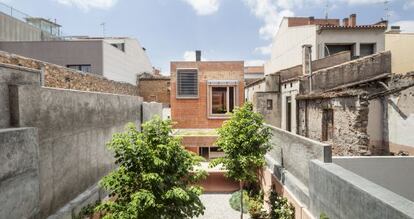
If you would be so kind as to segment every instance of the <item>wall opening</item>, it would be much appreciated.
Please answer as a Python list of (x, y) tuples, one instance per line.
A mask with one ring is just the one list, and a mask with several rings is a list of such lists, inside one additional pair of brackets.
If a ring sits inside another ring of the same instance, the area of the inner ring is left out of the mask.
[(334, 123), (333, 118), (333, 109), (325, 109), (323, 110), (322, 119), (322, 141), (327, 141), (333, 138), (333, 127)]

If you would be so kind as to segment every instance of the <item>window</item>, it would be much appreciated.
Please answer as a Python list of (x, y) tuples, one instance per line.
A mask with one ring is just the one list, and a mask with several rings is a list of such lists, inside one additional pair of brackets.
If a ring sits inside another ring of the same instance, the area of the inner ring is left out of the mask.
[(267, 99), (266, 106), (267, 106), (267, 110), (272, 110), (273, 108), (273, 103), (272, 99)]
[(125, 52), (125, 43), (115, 43), (111, 44), (111, 45), (120, 50), (124, 52)]
[(327, 44), (325, 47), (325, 57), (328, 56), (341, 52), (345, 51), (349, 51), (351, 52), (351, 56), (355, 56), (354, 45), (355, 44)]
[(197, 70), (193, 69), (188, 69), (184, 70), (178, 70), (177, 73), (177, 97), (186, 98), (197, 98), (198, 96), (198, 77)]
[(236, 86), (210, 86), (209, 89), (209, 116), (212, 117), (221, 117), (225, 116), (227, 117), (226, 113), (232, 112), (237, 102), (235, 101), (237, 100), (236, 95)]
[(334, 124), (334, 116), (333, 109), (323, 109), (322, 120), (322, 141), (327, 141), (333, 138)]
[(88, 72), (90, 73), (91, 71), (91, 65), (89, 64), (84, 64), (80, 65), (67, 65), (67, 68), (74, 69), (79, 71)]
[(369, 55), (374, 54), (375, 48), (375, 44), (360, 44), (360, 57), (361, 57)]

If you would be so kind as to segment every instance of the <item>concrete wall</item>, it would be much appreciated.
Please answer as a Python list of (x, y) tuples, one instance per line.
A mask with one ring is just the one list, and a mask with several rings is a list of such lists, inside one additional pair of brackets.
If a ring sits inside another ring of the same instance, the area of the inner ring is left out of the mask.
[[(127, 39), (105, 39), (103, 42), (103, 70), (104, 76), (111, 80), (126, 82), (135, 85), (136, 83), (137, 75), (145, 72), (148, 73), (153, 73), (152, 65), (146, 53), (143, 48), (140, 44), (137, 39)], [(111, 43), (124, 43), (125, 47), (125, 51), (121, 51), (110, 44)]]
[(412, 52), (411, 48), (414, 48), (414, 33), (398, 33), (400, 34), (386, 33), (385, 36), (385, 49), (391, 51), (392, 55), (392, 72), (399, 74), (414, 71), (414, 59), (411, 54)]
[[(391, 53), (387, 51), (368, 56), (338, 65), (313, 72), (312, 77), (312, 91), (315, 92), (328, 90), (336, 87), (342, 85), (359, 81), (377, 76), (386, 73), (391, 73)], [(301, 81), (301, 90), (306, 93), (310, 92), (309, 91), (309, 81), (307, 76), (304, 76)]]
[(318, 58), (322, 58), (328, 55), (324, 53), (325, 49), (324, 48), (326, 44), (355, 44), (355, 54), (351, 54), (354, 56), (360, 56), (360, 44), (364, 43), (375, 44), (374, 53), (384, 51), (385, 47), (385, 38), (384, 33), (386, 29), (385, 28), (381, 29), (372, 29), (366, 28), (368, 29), (357, 29), (353, 30), (348, 29), (330, 30), (323, 30), (317, 35), (316, 40), (317, 48), (313, 48), (314, 50), (318, 50)]
[(0, 50), (1, 50), (20, 55), (63, 66), (72, 65), (91, 64), (91, 72), (102, 76), (104, 71), (103, 56), (103, 41), (38, 41), (36, 42), (0, 42)]
[(163, 118), (163, 107), (162, 103), (152, 102), (143, 102), (142, 107), (142, 123), (146, 122), (150, 120), (155, 116), (160, 116), (158, 117)]
[(33, 41), (48, 40), (53, 38), (47, 32), (43, 32), (39, 29), (27, 23), (5, 14), (2, 12), (0, 12), (0, 41)]
[[(281, 102), (279, 93), (261, 92), (255, 92), (253, 96), (253, 102), (252, 100), (254, 110), (255, 112), (259, 112), (263, 116), (266, 123), (276, 127), (280, 127), (281, 125), (281, 119), (279, 115), (281, 114), (280, 109)], [(270, 109), (267, 108), (267, 103), (268, 99), (272, 101), (272, 108)]]
[(8, 129), (0, 129), (0, 218), (36, 218), (39, 213), (39, 179), (38, 154), (37, 129), (33, 128), (10, 128)]
[(412, 171), (414, 167), (414, 157), (334, 157), (332, 162), (354, 173), (379, 185), (405, 198), (414, 202), (414, 191), (411, 186), (414, 185), (414, 175)]
[(316, 160), (311, 162), (310, 167), (310, 182), (309, 186), (311, 202), (310, 206), (310, 210), (314, 216), (318, 216), (323, 212), (330, 218), (363, 218), (368, 219), (387, 218), (392, 219), (413, 218), (414, 212), (414, 202), (404, 198), (389, 190), (342, 167), (333, 163), (324, 163)]
[(321, 143), (308, 138), (303, 137), (272, 126), (268, 126), (271, 128), (273, 136), (271, 140), (272, 149), (267, 153), (266, 157), (273, 160), (277, 163), (283, 166), (289, 173), (293, 175), (304, 184), (307, 185), (309, 181), (309, 164), (310, 160), (316, 159), (325, 162), (331, 162), (331, 146), (328, 144)]
[(39, 131), (39, 158), (40, 180), (40, 207), (42, 217), (51, 214), (96, 182), (114, 167), (112, 155), (107, 150), (105, 145), (111, 138), (114, 133), (123, 131), (125, 124), (131, 121), (139, 126), (141, 100), (137, 97), (67, 90), (61, 89), (43, 88), (23, 85), (12, 88), (15, 98), (12, 114), (14, 122), (19, 126), (37, 127)]
[(19, 84), (36, 85), (40, 86), (41, 76), (40, 71), (19, 67), (14, 66), (6, 64), (0, 64), (0, 128), (6, 128), (11, 126), (10, 122), (9, 89), (9, 84), (13, 84), (17, 85)]

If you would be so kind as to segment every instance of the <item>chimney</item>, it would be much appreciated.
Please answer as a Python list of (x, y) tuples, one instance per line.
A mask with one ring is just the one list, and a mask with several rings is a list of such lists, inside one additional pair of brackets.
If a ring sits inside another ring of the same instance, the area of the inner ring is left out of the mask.
[(199, 50), (197, 50), (195, 51), (196, 55), (196, 61), (201, 61), (201, 51)]
[(306, 45), (302, 45), (302, 75), (308, 75), (309, 77), (309, 90), (311, 93), (312, 89), (312, 58), (311, 53), (312, 55), (312, 45), (304, 44)]
[(354, 27), (356, 26), (356, 14), (351, 14), (349, 18), (349, 26)]
[(343, 21), (342, 27), (343, 26), (349, 26), (349, 19), (348, 18), (344, 18)]
[(315, 20), (313, 16), (309, 17), (308, 21), (308, 25), (313, 25), (315, 22)]

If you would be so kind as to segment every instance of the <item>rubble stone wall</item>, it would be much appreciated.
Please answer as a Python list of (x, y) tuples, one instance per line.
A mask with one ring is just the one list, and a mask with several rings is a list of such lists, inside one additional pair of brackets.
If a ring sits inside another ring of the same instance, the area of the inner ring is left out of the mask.
[(0, 63), (16, 65), (28, 68), (30, 68), (42, 71), (43, 82), (43, 86), (50, 87), (85, 91), (89, 91), (127, 95), (138, 96), (138, 87), (127, 83), (118, 82), (106, 79), (106, 78), (98, 75), (74, 70), (61, 66), (37, 60), (0, 51)]

